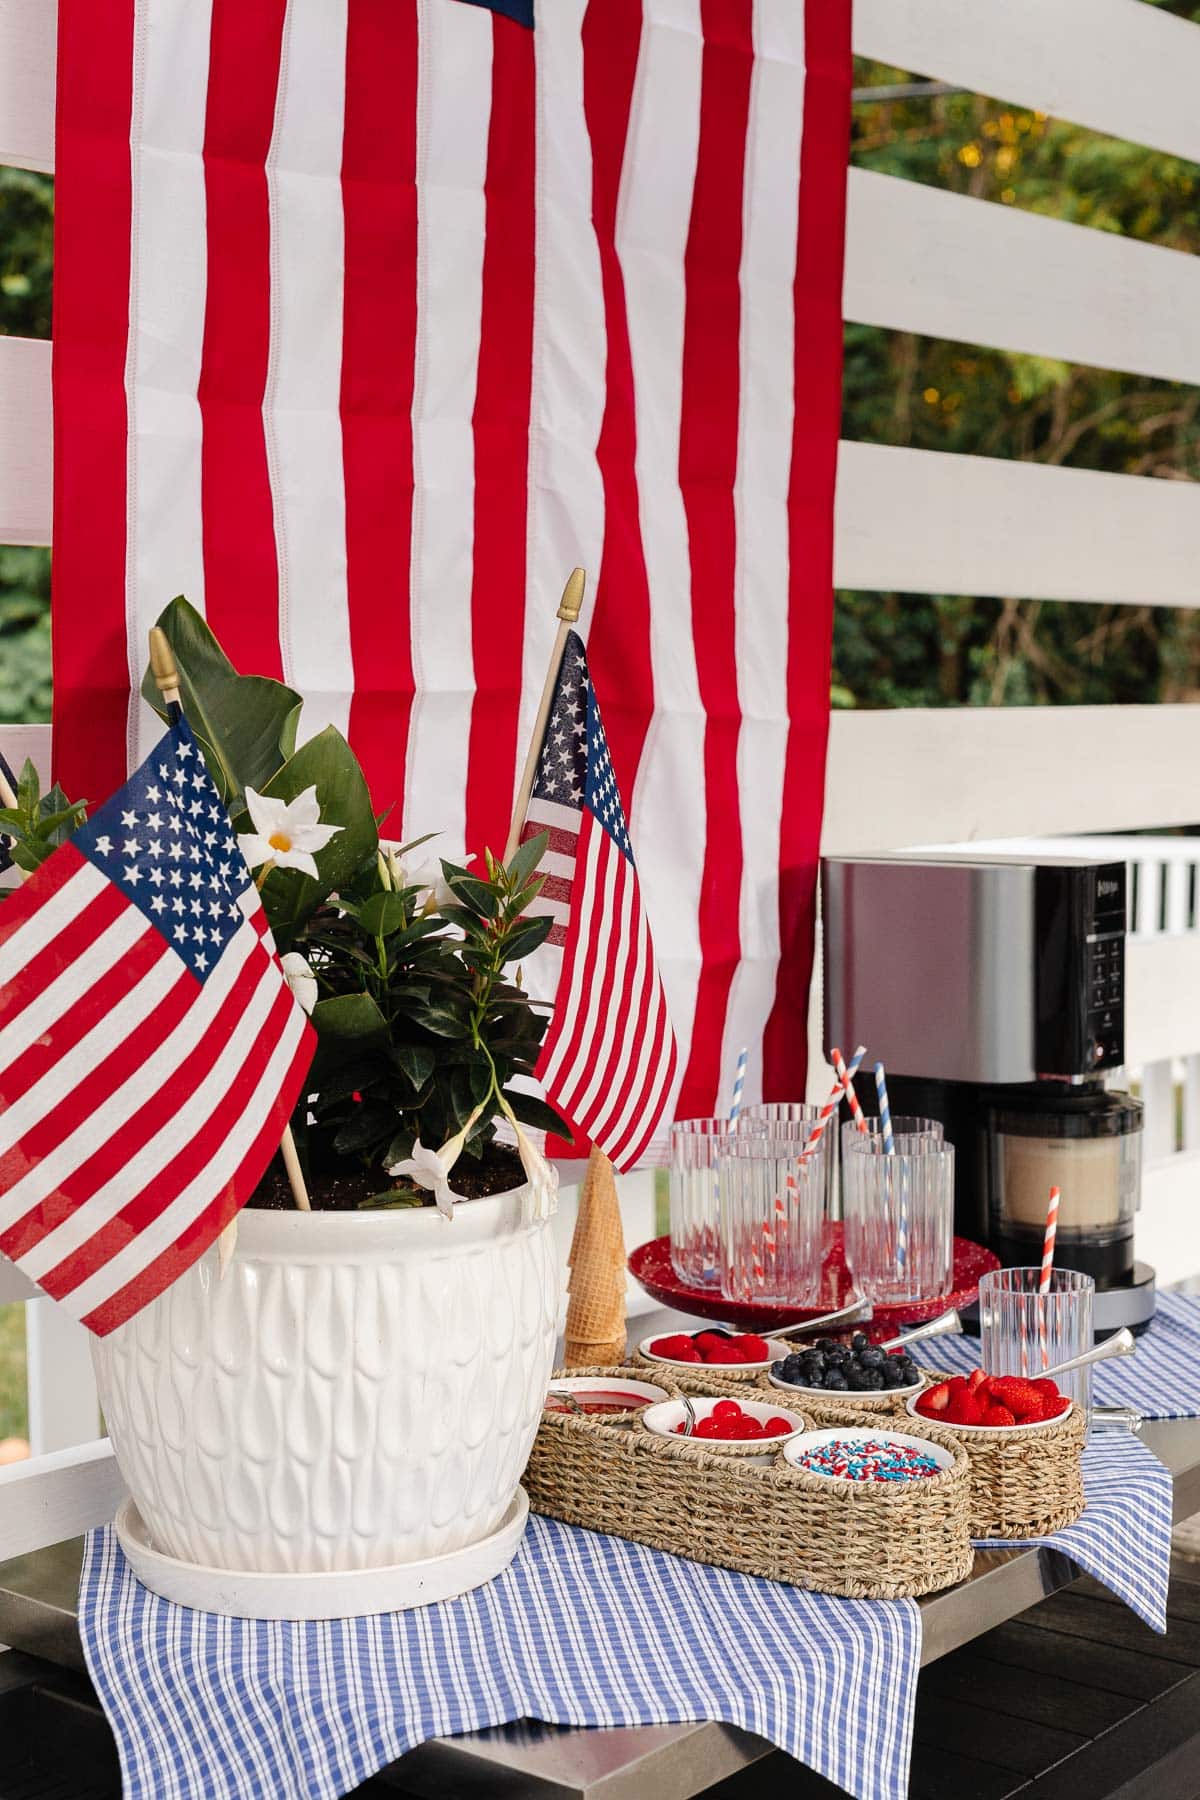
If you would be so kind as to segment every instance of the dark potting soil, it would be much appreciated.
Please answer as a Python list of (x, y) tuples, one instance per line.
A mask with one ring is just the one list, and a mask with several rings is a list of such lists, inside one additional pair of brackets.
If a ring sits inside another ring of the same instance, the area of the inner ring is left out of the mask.
[[(315, 1173), (309, 1182), (312, 1210), (359, 1211), (364, 1201), (373, 1200), (377, 1206), (406, 1203), (416, 1206), (433, 1206), (433, 1193), (419, 1188), (405, 1178), (390, 1179), (384, 1171), (347, 1170), (336, 1173)], [(492, 1145), (479, 1160), (460, 1159), (453, 1169), (450, 1184), (453, 1192), (469, 1200), (507, 1191), (523, 1184), (525, 1177), (518, 1153), (506, 1146)], [(293, 1210), (295, 1204), (281, 1159), (277, 1155), (248, 1205), (256, 1209)]]

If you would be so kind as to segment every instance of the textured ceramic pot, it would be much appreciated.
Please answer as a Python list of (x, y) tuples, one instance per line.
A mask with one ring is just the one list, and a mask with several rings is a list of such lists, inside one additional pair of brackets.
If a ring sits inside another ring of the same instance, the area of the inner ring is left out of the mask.
[(345, 1213), (244, 1210), (239, 1216), (236, 1250), (222, 1278), (215, 1248), (153, 1303), (93, 1348), (101, 1404), (121, 1469), (157, 1550), (227, 1570), (305, 1573), (383, 1567), (453, 1552), (477, 1543), (496, 1529), (513, 1500), (531, 1448), (553, 1359), (561, 1281), (549, 1217), (535, 1218), (529, 1188), (459, 1205), (450, 1221), (433, 1209)]

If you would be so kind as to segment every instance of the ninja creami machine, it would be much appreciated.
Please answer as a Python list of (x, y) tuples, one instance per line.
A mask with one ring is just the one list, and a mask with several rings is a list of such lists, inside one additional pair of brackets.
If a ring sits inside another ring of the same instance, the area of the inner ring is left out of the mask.
[[(1096, 1334), (1148, 1324), (1155, 1307), (1154, 1271), (1134, 1258), (1133, 1232), (1140, 1191), (1142, 1103), (1123, 1092), (1108, 1091), (1105, 1078), (1124, 1063), (1126, 865), (955, 853), (826, 860), (822, 879), (826, 1042), (861, 1043), (886, 1064), (892, 1113), (940, 1118), (957, 1151), (955, 1232), (990, 1246), (1008, 1266), (1040, 1263), (1049, 1189), (1060, 1187), (1057, 1263), (1094, 1276)], [(869, 1109), (873, 1083), (861, 1081), (860, 1100)]]

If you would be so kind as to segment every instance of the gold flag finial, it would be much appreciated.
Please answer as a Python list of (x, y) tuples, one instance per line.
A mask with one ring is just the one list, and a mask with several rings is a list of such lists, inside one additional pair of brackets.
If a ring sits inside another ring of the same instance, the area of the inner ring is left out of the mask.
[(164, 701), (169, 703), (179, 701), (179, 675), (171, 646), (164, 631), (156, 625), (149, 630), (149, 642), (151, 671)]
[(578, 620), (583, 603), (586, 579), (586, 572), (582, 567), (576, 567), (572, 572), (564, 588), (557, 615), (560, 620), (573, 624)]

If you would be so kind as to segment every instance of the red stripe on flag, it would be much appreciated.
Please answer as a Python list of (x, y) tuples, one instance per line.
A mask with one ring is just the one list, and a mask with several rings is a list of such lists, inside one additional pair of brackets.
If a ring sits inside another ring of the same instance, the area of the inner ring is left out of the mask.
[[(557, 986), (554, 1013), (535, 1073), (546, 1082), (548, 1097), (561, 1093), (580, 1050), (589, 989), (593, 978), (596, 944), (603, 927), (603, 897), (606, 861), (602, 843), (597, 842), (594, 864), (591, 859), (591, 839), (605, 836), (591, 814), (584, 811), (580, 833), (576, 897), (570, 931), (571, 946), (564, 959)], [(583, 930), (586, 892), (592, 890), (591, 909), (585, 937)]]
[(129, 675), (126, 635), (127, 410), (124, 379), (129, 323), (132, 197), (130, 138), (135, 5), (132, 0), (99, 6), (92, 0), (60, 0), (58, 19), (53, 327), (54, 476), (53, 755), (55, 774), (72, 796), (99, 799), (124, 780)]
[(341, 416), (345, 485), (348, 612), (355, 675), (348, 733), (364, 769), (377, 811), (402, 801), (414, 685), (411, 636), (410, 571), (414, 479), (412, 411), (417, 333), (417, 225), (416, 150), (418, 61), (418, 9), (386, 0), (356, 0), (348, 15), (342, 181), (345, 234)]
[[(38, 947), (22, 968), (0, 987), (0, 1032), (22, 1013), (36, 997), (86, 952), (86, 947), (126, 911), (129, 902), (111, 882), (104, 882), (104, 886), (63, 928)], [(9, 1077), (19, 1072), (9, 1068), (0, 1078), (0, 1092), (7, 1101), (10, 1097)], [(147, 933), (162, 942), (149, 920), (142, 920)], [(94, 1024), (100, 1013), (95, 1013), (87, 1024)], [(58, 1030), (59, 1021), (54, 1021), (54, 1030)], [(73, 847), (71, 855), (80, 855)], [(31, 1045), (31, 1054), (39, 1047)]]
[[(260, 980), (264, 961), (255, 948), (193, 1048), (168, 1070), (152, 1070), (167, 1077), (148, 1090), (135, 1112), (84, 1160), (72, 1167), (66, 1187), (48, 1195), (0, 1235), (0, 1251), (16, 1261), (113, 1178), (162, 1127), (177, 1105), (183, 1104), (212, 1067), (236, 1027)], [(84, 1081), (70, 1091), (69, 1106), (81, 1122), (93, 1112), (102, 1117), (103, 1106), (123, 1083), (143, 1069), (153, 1069), (153, 1058), (163, 1054), (167, 1040), (197, 1003), (195, 977), (188, 972), (135, 1030), (126, 1035)], [(0, 1194), (11, 1188), (22, 1175), (52, 1152), (65, 1136), (61, 1119), (52, 1111), (0, 1159)]]
[(779, 866), (780, 957), (775, 1002), (764, 1033), (763, 1097), (786, 1100), (804, 1091), (807, 1068), (807, 1011), (813, 960), (816, 873), (823, 807), (832, 627), (833, 504), (841, 397), (841, 279), (845, 213), (846, 146), (850, 127), (850, 0), (805, 0), (806, 72), (794, 308), (794, 428), (788, 496), (789, 536), (788, 743), (782, 809)]
[[(172, 956), (180, 976), (186, 974), (186, 965), (168, 949), (160, 933), (147, 923), (144, 932), (119, 958), (98, 971), (98, 978), (19, 1057), (16, 1062), (0, 1074), (0, 1100), (6, 1109), (11, 1108), (94, 1028), (102, 1023), (164, 955)], [(11, 989), (7, 985), (3, 991), (6, 1000)], [(113, 889), (119, 903), (121, 899), (119, 890)]]
[(486, 232), (482, 267), (481, 328), (473, 425), (475, 457), (473, 570), (471, 611), (475, 690), (469, 741), (465, 833), (468, 850), (504, 849), (512, 808), (524, 636), (530, 404), (532, 376), (535, 242), (535, 70), (533, 33), (497, 13), (493, 18), (492, 94), (485, 184)]
[(276, 1101), (230, 1184), (177, 1237), (167, 1250), (124, 1287), (84, 1317), (83, 1321), (97, 1336), (105, 1336), (165, 1290), (201, 1256), (250, 1197), (276, 1149), (300, 1092), (311, 1060), (310, 1033), (304, 1033)]
[(683, 1118), (709, 1112), (720, 1084), (720, 1057), (730, 987), (740, 956), (741, 831), (737, 760), (741, 719), (737, 684), (736, 595), (737, 529), (734, 495), (738, 456), (740, 380), (740, 275), (745, 158), (753, 61), (752, 0), (702, 0), (704, 41), (698, 156), (685, 261), (686, 294), (679, 469), (689, 537), (693, 634), (698, 681), (705, 718), (704, 755), (707, 827), (698, 916), (701, 959), (690, 1051), (676, 1109)]
[[(0, 948), (46, 904), (52, 896), (89, 864), (75, 845), (68, 842), (46, 861), (19, 887), (8, 896), (0, 908)], [(105, 882), (86, 905), (87, 915), (107, 924), (124, 903), (118, 891)], [(30, 960), (40, 957), (41, 952), (33, 950), (43, 934), (44, 927), (37, 927), (29, 934)], [(60, 936), (73, 930), (74, 915), (64, 919)], [(21, 982), (29, 963), (10, 979), (13, 983)], [(0, 1025), (7, 1014), (0, 1000)], [(51, 950), (58, 941), (57, 936), (45, 946)], [(117, 893), (115, 907), (110, 892)], [(99, 903), (100, 911), (93, 911)]]
[(630, 870), (632, 886), (629, 938), (630, 946), (625, 966), (619, 1008), (620, 1030), (610, 1061), (609, 1076), (591, 1111), (590, 1135), (602, 1141), (610, 1137), (629, 1095), (645, 1034), (648, 996), (652, 995), (655, 972), (643, 915), (637, 881)]
[(277, 554), (263, 415), (271, 336), (271, 237), (266, 160), (272, 138), (286, 0), (213, 0), (204, 154), (208, 249), (205, 321), (198, 394), (203, 430), (201, 474), (206, 617), (234, 665), (253, 674), (281, 677)]
[[(651, 1141), (658, 1123), (661, 1096), (669, 1092), (675, 1076), (678, 1057), (677, 1048), (660, 985), (656, 997), (656, 1010), (653, 1017), (654, 1043), (647, 1064), (646, 1085), (650, 1105), (636, 1109), (624, 1134), (611, 1148), (610, 1158), (619, 1171), (635, 1166)], [(666, 1065), (659, 1076), (659, 1066), (663, 1057), (664, 1045), (669, 1047)]]
[[(618, 966), (623, 979), (632, 944), (625, 941), (621, 927), (627, 887), (634, 878), (632, 864), (615, 846), (606, 832), (602, 834), (597, 876), (597, 903), (593, 908), (585, 969), (585, 981), (577, 1018), (580, 1029), (590, 1012), (598, 984), (600, 998), (586, 1042), (577, 1030), (568, 1055), (553, 1082), (568, 1111), (582, 1123), (590, 1134), (604, 1107), (604, 1078), (599, 1082), (599, 1095), (582, 1108), (581, 1100), (601, 1067), (606, 1074), (619, 1051), (620, 1037), (631, 1025), (623, 1016), (615, 1027), (616, 1045), (604, 1050), (606, 1030), (615, 1015)], [(611, 900), (604, 900), (612, 872)]]
[(616, 242), (617, 210), (642, 30), (642, 0), (590, 0), (581, 33), (584, 53), (584, 108), (592, 149), (592, 216), (600, 262), (607, 348), (605, 405), (596, 454), (603, 483), (605, 514), (603, 549), (589, 638), (589, 661), (606, 699), (605, 729), (619, 789), (631, 798), (654, 705), (648, 580), (641, 531), (636, 461), (637, 441), (634, 377), (622, 270)]
[[(220, 1144), (243, 1116), (248, 1095), (252, 1093), (270, 1060), (295, 1003), (286, 987), (280, 987), (246, 1058), (216, 1109), (207, 1113), (190, 1139), (183, 1141), (171, 1156), (169, 1181), (156, 1175), (118, 1212), (102, 1224), (82, 1245), (40, 1278), (39, 1285), (59, 1300), (96, 1272), (158, 1218), (193, 1180), (201, 1176), (213, 1157), (214, 1146)], [(210, 1046), (208, 1038), (197, 1052), (206, 1051), (209, 1066), (218, 1059), (226, 1033), (216, 1034), (223, 1040)], [(260, 980), (268, 972), (257, 957), (250, 960)], [(290, 1106), (282, 1116), (280, 1132), (290, 1113)], [(154, 1121), (156, 1129), (164, 1122), (162, 1113)], [(179, 1123), (187, 1127), (186, 1107)], [(199, 1076), (188, 1081), (194, 1087)]]

